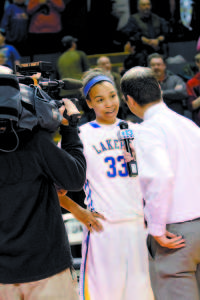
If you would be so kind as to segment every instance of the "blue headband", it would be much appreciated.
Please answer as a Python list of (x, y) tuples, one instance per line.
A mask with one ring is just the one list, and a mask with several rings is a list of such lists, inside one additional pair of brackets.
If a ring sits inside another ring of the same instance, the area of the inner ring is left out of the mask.
[(83, 92), (86, 98), (87, 96), (89, 91), (92, 87), (93, 86), (97, 83), (103, 81), (107, 81), (113, 84), (114, 86), (114, 82), (108, 77), (104, 75), (99, 75), (95, 77), (90, 80), (86, 85), (83, 90)]

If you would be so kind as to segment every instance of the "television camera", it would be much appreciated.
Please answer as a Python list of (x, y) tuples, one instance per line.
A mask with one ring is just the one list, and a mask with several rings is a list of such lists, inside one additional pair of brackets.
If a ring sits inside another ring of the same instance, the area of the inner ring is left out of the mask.
[[(81, 81), (73, 79), (67, 78), (63, 80), (51, 80), (50, 77), (53, 71), (51, 63), (41, 61), (17, 65), (16, 68), (17, 75), (11, 74), (0, 74), (0, 120), (5, 121), (14, 121), (18, 129), (27, 129), (31, 130), (36, 127), (39, 126), (51, 132), (55, 132), (61, 124), (62, 118), (59, 109), (63, 104), (62, 100), (58, 95), (61, 88), (68, 90), (80, 89), (82, 85)], [(66, 111), (65, 112), (64, 117), (70, 121)], [(77, 114), (77, 116), (73, 115), (73, 123), (74, 121), (74, 117), (80, 118), (80, 114)], [(76, 104), (77, 99), (69, 99), (75, 104)], [(39, 73), (39, 79), (32, 75)]]
[[(54, 71), (52, 65), (52, 63), (44, 61), (40, 61), (36, 62), (33, 62), (21, 64), (17, 64), (16, 67), (16, 72), (21, 74), (17, 76), (19, 83), (27, 85), (38, 84), (51, 98), (55, 100), (59, 100), (61, 99), (59, 95), (60, 90), (62, 89), (67, 90), (71, 90), (78, 89), (82, 88), (82, 82), (79, 80), (68, 78), (61, 80), (57, 80), (55, 79), (51, 80), (52, 75)], [(34, 75), (39, 73), (40, 74), (38, 79)]]

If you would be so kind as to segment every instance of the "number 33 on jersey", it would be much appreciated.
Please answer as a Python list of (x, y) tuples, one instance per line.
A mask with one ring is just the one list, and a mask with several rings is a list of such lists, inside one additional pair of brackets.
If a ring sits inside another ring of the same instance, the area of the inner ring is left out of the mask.
[[(129, 176), (126, 163), (123, 155), (124, 141), (118, 138), (119, 126), (119, 122), (122, 120), (117, 119), (116, 123), (112, 125), (103, 125), (99, 124), (95, 121), (90, 122), (80, 126), (80, 137), (84, 146), (84, 153), (87, 163), (87, 172), (86, 176), (87, 180), (85, 185), (86, 203), (89, 207), (103, 213), (106, 218), (114, 220), (133, 216), (135, 213), (139, 214), (143, 214), (142, 209), (142, 196), (138, 181), (138, 176), (130, 178)], [(135, 124), (131, 123), (129, 127), (134, 130)], [(141, 202), (137, 200), (141, 197)]]

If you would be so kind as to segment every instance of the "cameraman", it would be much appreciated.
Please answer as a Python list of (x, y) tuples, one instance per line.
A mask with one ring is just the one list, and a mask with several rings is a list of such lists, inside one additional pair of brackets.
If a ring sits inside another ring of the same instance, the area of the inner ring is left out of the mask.
[[(62, 189), (74, 191), (81, 189), (85, 180), (86, 162), (82, 151), (83, 147), (79, 138), (76, 124), (63, 119), (63, 123), (60, 127), (62, 149), (58, 148), (53, 141), (51, 135), (48, 131), (41, 128), (30, 130), (19, 128), (17, 124), (19, 117), (18, 105), (20, 101), (17, 96), (12, 99), (8, 97), (3, 104), (0, 97), (0, 212), (0, 300), (37, 300), (42, 299), (67, 300), (78, 300), (76, 281), (73, 279), (72, 260), (70, 248), (62, 217), (61, 210), (55, 185)], [(60, 110), (61, 114), (66, 107), (68, 115), (79, 113), (74, 104), (68, 99), (63, 99), (64, 105)], [(13, 91), (13, 87), (6, 87), (5, 93)]]

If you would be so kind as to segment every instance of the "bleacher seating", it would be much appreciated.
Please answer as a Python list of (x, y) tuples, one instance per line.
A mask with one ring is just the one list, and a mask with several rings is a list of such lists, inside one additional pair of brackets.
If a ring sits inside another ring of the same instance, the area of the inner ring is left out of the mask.
[[(178, 55), (182, 55), (185, 59), (188, 62), (192, 62), (196, 51), (196, 41), (190, 41), (186, 42), (183, 42), (169, 43), (169, 56), (172, 57)], [(116, 72), (118, 72), (121, 67), (123, 66), (123, 62), (126, 57), (127, 57), (129, 53), (125, 52), (119, 52), (115, 53), (111, 53), (99, 54), (88, 55), (89, 62), (91, 68), (96, 67), (97, 63), (96, 65), (97, 59), (101, 56), (107, 56), (110, 58), (112, 66), (112, 70)], [(40, 54), (34, 55), (33, 61), (47, 61), (52, 62), (53, 67), (56, 71), (56, 62), (61, 53), (59, 51), (58, 53), (46, 54)], [(173, 71), (175, 73), (179, 73), (184, 64), (176, 64), (169, 66)], [(22, 63), (26, 62), (30, 62), (30, 57), (28, 56), (24, 56), (26, 57), (22, 57), (21, 61)]]
[(126, 52), (116, 52), (118, 53), (114, 53), (98, 54), (90, 55), (86, 56), (88, 57), (91, 68), (96, 67), (97, 63), (97, 59), (102, 56), (106, 56), (109, 57), (112, 65), (112, 70), (116, 72), (118, 72), (121, 67), (123, 66), (123, 62), (125, 58), (130, 54)]
[[(118, 72), (121, 67), (123, 66), (123, 62), (126, 57), (127, 57), (129, 53), (125, 52), (119, 52), (117, 53), (97, 54), (87, 56), (89, 61), (90, 67), (92, 68), (96, 67), (96, 63), (98, 58), (101, 56), (107, 56), (110, 58), (112, 66), (112, 70), (116, 72)], [(57, 60), (61, 53), (54, 53), (50, 54), (38, 54), (34, 55), (33, 61), (45, 61), (52, 62), (53, 69), (57, 70), (56, 69), (56, 64)], [(25, 63), (30, 62), (30, 57), (28, 56), (22, 57), (21, 62), (21, 63)]]

